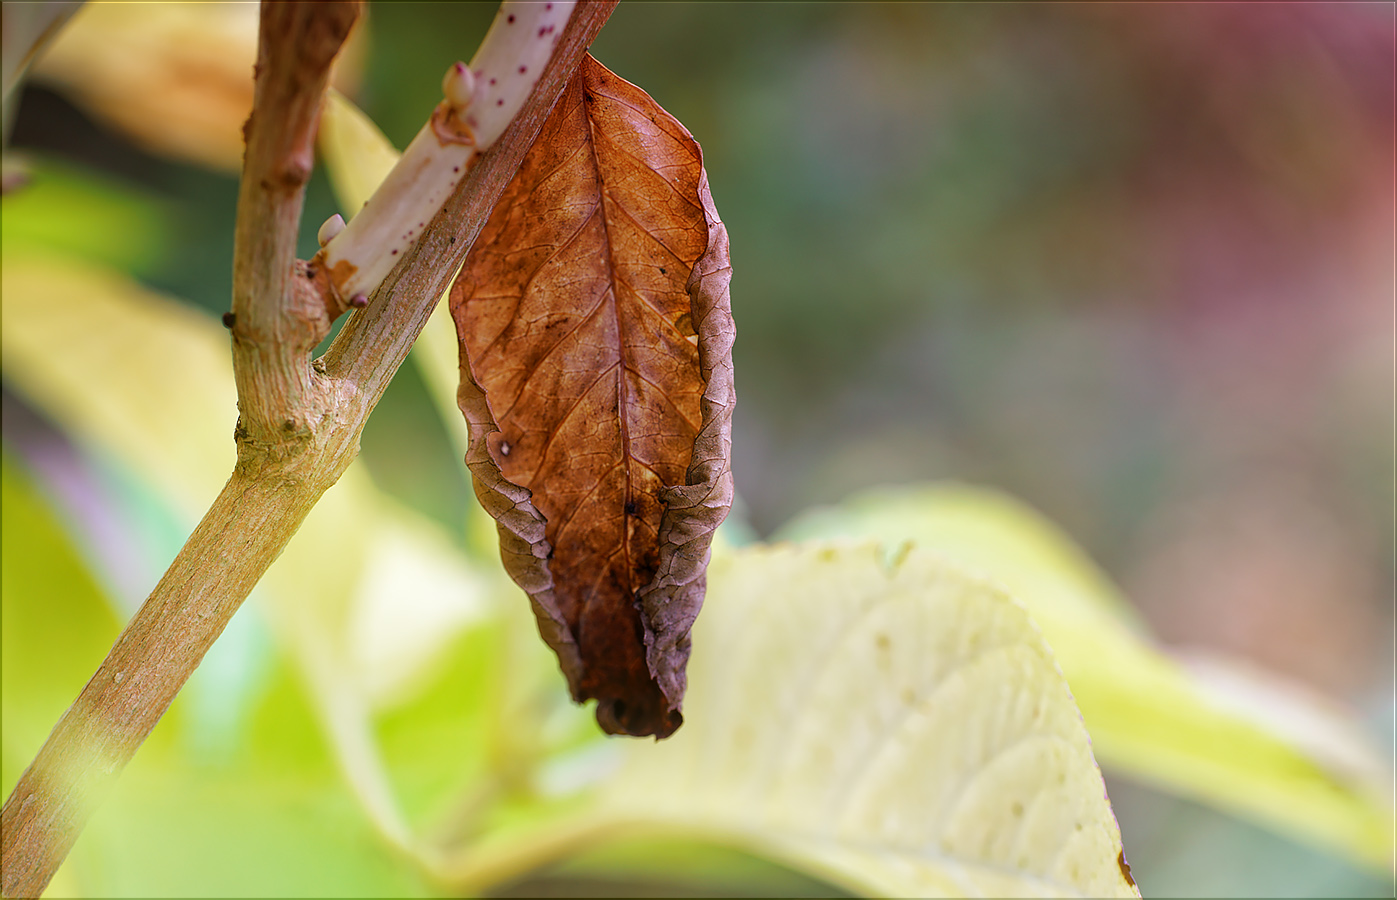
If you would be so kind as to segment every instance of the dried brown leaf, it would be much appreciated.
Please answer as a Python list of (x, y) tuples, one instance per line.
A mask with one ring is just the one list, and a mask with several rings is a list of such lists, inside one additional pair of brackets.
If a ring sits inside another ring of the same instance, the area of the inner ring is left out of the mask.
[(679, 726), (691, 625), (702, 603), (711, 537), (731, 505), (730, 422), (734, 399), (727, 235), (712, 202), (699, 146), (685, 128), (644, 93), (588, 57), (584, 60), (473, 248), (451, 292), (451, 309), (462, 342), (460, 403), (472, 436), (468, 460), (482, 504), (497, 519), (505, 568), (532, 599), (542, 635), (557, 654), (575, 700), (598, 699), (597, 719), (607, 732), (666, 737)]

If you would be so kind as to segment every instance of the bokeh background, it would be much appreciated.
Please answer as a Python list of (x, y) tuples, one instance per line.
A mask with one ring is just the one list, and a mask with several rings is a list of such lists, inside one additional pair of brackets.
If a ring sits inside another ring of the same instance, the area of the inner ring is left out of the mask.
[[(1067, 530), (1123, 587), (1161, 641), (1187, 652), (1227, 651), (1306, 684), (1356, 710), (1390, 754), (1394, 727), (1394, 239), (1397, 12), (1390, 3), (1180, 4), (622, 3), (596, 43), (593, 54), (679, 117), (703, 145), (714, 198), (732, 236), (739, 400), (733, 440), (741, 526), (761, 538), (798, 512), (869, 486), (940, 478), (997, 486), (1029, 502)], [(239, 125), (249, 106), (255, 7), (229, 6), (217, 46), (166, 41), (124, 61), (125, 81), (103, 77), (99, 48), (57, 48), (34, 70), (11, 122), (10, 147), (34, 164), (98, 179), (118, 197), (139, 196), (163, 238), (135, 266), (143, 281), (216, 317), (229, 307)], [(1107, 777), (1127, 848), (1146, 895), (1390, 895), (1391, 882), (1202, 807)], [(441, 70), (474, 47), (493, 15), (493, 4), (372, 3), (339, 82), (401, 148), (437, 100)], [(461, 534), (471, 494), (416, 369), (405, 365), (364, 433), (363, 456), (378, 484)], [(7, 387), (5, 445), (41, 469), (62, 440)], [(337, 208), (322, 173), (309, 193), (302, 256), (312, 253), (315, 227)]]

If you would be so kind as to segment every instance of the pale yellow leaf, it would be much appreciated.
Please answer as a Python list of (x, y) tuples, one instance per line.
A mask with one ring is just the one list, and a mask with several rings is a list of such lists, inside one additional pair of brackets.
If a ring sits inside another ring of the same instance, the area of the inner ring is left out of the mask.
[(225, 483), (237, 457), (232, 437), (237, 411), (227, 333), (213, 319), (143, 287), (121, 273), (74, 258), (28, 249), (5, 254), (0, 284), (3, 289), (3, 363), (6, 380), (74, 438), (113, 455), (190, 523), (197, 520)]
[(942, 553), (1007, 587), (1029, 610), (1055, 652), (1085, 718), (1097, 757), (1106, 768), (1318, 844), (1380, 870), (1391, 871), (1397, 828), (1393, 807), (1391, 768), (1364, 738), (1353, 717), (1274, 677), (1248, 670), (1251, 688), (1243, 702), (1215, 676), (1204, 679), (1154, 644), (1123, 609), (1119, 592), (1079, 548), (1042, 517), (998, 492), (961, 485), (922, 485), (870, 491), (839, 506), (803, 516), (782, 530), (781, 536), (875, 538), (893, 547), (909, 542)]
[(602, 803), (618, 815), (745, 843), (861, 891), (898, 896), (1138, 896), (1124, 874), (1120, 836), (1079, 714), (1048, 647), (1022, 607), (1004, 593), (919, 550), (892, 559), (874, 545), (779, 546), (744, 550), (713, 561), (708, 602), (695, 628), (685, 727), (665, 742), (627, 746), (622, 772), (602, 790)]

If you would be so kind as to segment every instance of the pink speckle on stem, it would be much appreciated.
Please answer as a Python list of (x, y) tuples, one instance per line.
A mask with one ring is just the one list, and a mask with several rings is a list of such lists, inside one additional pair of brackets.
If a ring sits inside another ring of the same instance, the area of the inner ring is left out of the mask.
[(527, 71), (527, 66), (521, 65), (518, 70), (520, 74), (525, 74)]
[(511, 14), (507, 18), (507, 24), (514, 24), (515, 20), (515, 15)]

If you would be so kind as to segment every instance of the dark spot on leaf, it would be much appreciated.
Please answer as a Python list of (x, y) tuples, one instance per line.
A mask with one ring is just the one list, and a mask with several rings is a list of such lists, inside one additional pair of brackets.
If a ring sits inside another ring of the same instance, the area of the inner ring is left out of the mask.
[(659, 272), (662, 274), (667, 274), (667, 271), (665, 267), (659, 267)]
[(625, 505), (625, 515), (632, 516), (636, 515), (638, 508), (634, 500), (628, 500)]
[(236, 316), (232, 311), (223, 313), (221, 321), (224, 327), (231, 330), (234, 326), (236, 322)]
[(1131, 868), (1126, 860), (1122, 849), (1118, 855), (1118, 865), (1125, 881), (1133, 887), (1136, 886), (1131, 873)]

